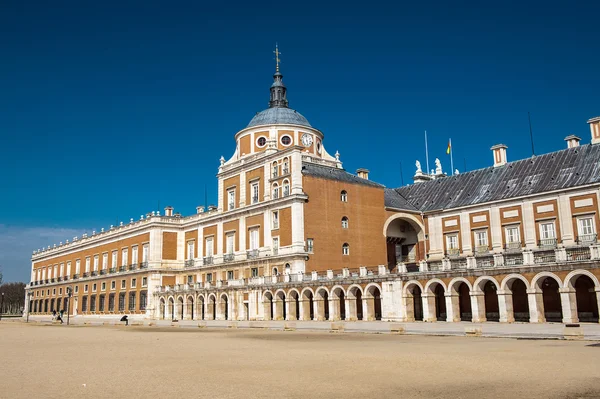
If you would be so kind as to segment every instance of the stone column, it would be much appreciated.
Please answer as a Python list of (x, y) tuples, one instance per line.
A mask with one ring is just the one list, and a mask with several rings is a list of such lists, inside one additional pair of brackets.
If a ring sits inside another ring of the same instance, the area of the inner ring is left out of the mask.
[(271, 305), (269, 300), (267, 299), (265, 299), (263, 303), (264, 313), (264, 320), (270, 320), (273, 318), (271, 312)]
[(485, 296), (483, 292), (479, 291), (470, 291), (469, 295), (471, 300), (472, 318), (472, 322), (478, 323), (487, 321), (485, 309)]
[(414, 296), (410, 295), (403, 295), (402, 300), (403, 305), (404, 309), (404, 316), (405, 314), (403, 321), (408, 322), (413, 322), (415, 321), (414, 308)]
[(499, 290), (496, 292), (498, 296), (499, 312), (500, 315), (499, 320), (501, 322), (508, 323), (512, 323), (515, 321), (514, 318), (513, 303), (512, 296), (512, 292), (508, 290)]
[(457, 322), (461, 321), (460, 309), (459, 302), (459, 295), (456, 293), (449, 292), (451, 293), (446, 292), (445, 294), (447, 317), (447, 322)]
[(316, 320), (320, 321), (324, 321), (325, 320), (325, 316), (324, 299), (322, 298), (314, 298), (313, 302), (315, 309), (315, 316)]
[(423, 322), (437, 322), (436, 311), (436, 298), (435, 294), (427, 293), (423, 293), (421, 297), (422, 298), (423, 312)]
[(283, 320), (283, 308), (284, 304), (282, 300), (278, 298), (275, 301), (275, 314), (273, 319), (276, 320)]
[(295, 298), (291, 297), (289, 297), (289, 298), (286, 302), (287, 310), (286, 314), (287, 318), (285, 319), (292, 321), (297, 320), (296, 317), (296, 302)]
[(563, 317), (562, 322), (565, 323), (577, 323), (579, 322), (577, 310), (576, 293), (575, 288), (560, 288), (559, 291), (561, 299), (561, 304)]
[(356, 321), (357, 319), (357, 315), (356, 298), (347, 298), (346, 301), (346, 320), (349, 321)]
[(184, 302), (183, 309), (184, 307), (183, 316), (183, 320), (191, 320), (191, 315), (189, 309), (190, 304), (189, 306), (187, 295), (185, 298), (184, 296)]
[(304, 299), (300, 299), (299, 303), (300, 309), (300, 320), (301, 320), (305, 321), (310, 320), (310, 306), (309, 301), (310, 300), (302, 298)]
[(375, 313), (374, 298), (369, 296), (369, 297), (364, 296), (366, 297), (363, 297), (363, 320), (368, 321), (374, 321), (375, 319)]
[(340, 299), (336, 297), (332, 294), (330, 298), (329, 299), (329, 320), (334, 321), (339, 321), (340, 319)]
[(528, 300), (530, 316), (530, 323), (543, 323), (546, 321), (544, 311), (543, 298), (541, 290), (536, 288), (526, 290), (528, 296)]

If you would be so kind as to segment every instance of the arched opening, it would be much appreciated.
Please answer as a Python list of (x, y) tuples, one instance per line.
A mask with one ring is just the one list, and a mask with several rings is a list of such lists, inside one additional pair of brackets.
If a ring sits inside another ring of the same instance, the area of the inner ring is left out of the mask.
[(216, 297), (213, 295), (212, 294), (209, 298), (209, 319), (212, 320), (216, 320)]
[(348, 295), (350, 308), (349, 311), (349, 320), (363, 320), (362, 292), (360, 288), (356, 286), (349, 288)]
[(514, 278), (506, 282), (506, 287), (511, 291), (512, 309), (514, 321), (519, 322), (529, 322), (530, 320), (529, 302), (528, 298), (527, 289), (525, 282), (518, 278)]
[[(368, 291), (370, 296), (369, 301), (373, 300), (372, 308), (369, 313), (373, 312), (372, 313), (372, 317), (376, 320), (382, 320), (382, 312), (381, 293), (379, 288), (375, 286), (371, 286)], [(421, 317), (422, 319), (422, 314)]]
[(175, 306), (173, 298), (169, 298), (169, 315), (172, 321), (175, 317)]
[(394, 270), (397, 266), (403, 264), (408, 272), (415, 272), (419, 270), (417, 263), (424, 258), (425, 247), (424, 246), (424, 235), (420, 226), (413, 221), (402, 217), (397, 217), (391, 220), (387, 226), (385, 234), (386, 234), (388, 267), (390, 270)]
[(545, 277), (539, 284), (541, 288), (542, 292), (545, 320), (551, 322), (562, 322), (562, 308), (558, 282), (553, 278), (549, 277)]
[(497, 294), (497, 288), (495, 284), (491, 281), (487, 281), (483, 289), (484, 294), (485, 310), (485, 314), (487, 321), (492, 321), (499, 322), (500, 318), (498, 297)]
[(288, 275), (291, 273), (291, 267), (289, 263), (286, 263), (284, 268), (285, 270), (285, 274)]
[(228, 310), (229, 312), (228, 305), (228, 296), (225, 294), (224, 293), (221, 297), (221, 303), (220, 310), (224, 320), (229, 320), (229, 315)]
[(457, 291), (459, 295), (459, 311), (461, 321), (472, 321), (472, 311), (471, 306), (470, 291), (469, 286), (462, 281), (458, 287)]
[(201, 320), (205, 320), (205, 306), (204, 297), (200, 296), (198, 302), (199, 310), (198, 310)]
[(329, 292), (325, 289), (319, 289), (316, 296), (317, 306), (317, 315), (316, 320), (329, 320), (330, 315), (329, 312)]
[(194, 298), (190, 296), (187, 299), (187, 310), (188, 318), (192, 320), (194, 320), (195, 315), (194, 312)]
[(435, 310), (436, 320), (439, 321), (446, 321), (447, 319), (446, 303), (445, 296), (445, 291), (442, 285), (437, 283), (434, 290), (436, 311)]
[(343, 229), (347, 229), (349, 226), (349, 221), (347, 217), (345, 215), (341, 220), (342, 227)]
[(414, 284), (409, 291), (412, 295), (414, 320), (417, 321), (423, 321), (423, 310), (422, 293), (421, 289), (418, 285)]
[(314, 297), (312, 291), (306, 289), (302, 294), (303, 307), (302, 312), (302, 320), (315, 320), (314, 303)]
[(264, 319), (267, 320), (273, 320), (274, 314), (274, 303), (272, 295), (269, 291), (264, 294), (264, 302), (263, 300), (264, 308)]
[(52, 298), (50, 304), (50, 308), (51, 312), (54, 312), (55, 310), (55, 300), (56, 299)]
[(48, 313), (48, 300), (47, 298), (44, 302), (44, 313)]
[(333, 289), (332, 293), (333, 297), (337, 299), (338, 307), (338, 309), (334, 309), (334, 312), (339, 311), (338, 315), (340, 320), (346, 320), (346, 313), (345, 294), (342, 288), (338, 287), (334, 289)]
[(292, 290), (289, 295), (292, 299), (289, 304), (290, 308), (290, 319), (296, 320), (300, 320), (300, 301), (299, 296), (297, 292)]
[(166, 306), (164, 298), (161, 298), (159, 304), (159, 318), (161, 319), (165, 319)]
[(184, 301), (182, 297), (179, 297), (178, 300), (178, 318), (179, 320), (183, 320), (184, 310)]
[(286, 301), (286, 296), (284, 292), (280, 291), (276, 293), (275, 310), (275, 320), (286, 320), (287, 316)]
[(594, 283), (591, 278), (585, 275), (576, 276), (574, 287), (576, 292), (577, 314), (580, 322), (593, 322), (597, 323), (599, 319), (597, 296)]

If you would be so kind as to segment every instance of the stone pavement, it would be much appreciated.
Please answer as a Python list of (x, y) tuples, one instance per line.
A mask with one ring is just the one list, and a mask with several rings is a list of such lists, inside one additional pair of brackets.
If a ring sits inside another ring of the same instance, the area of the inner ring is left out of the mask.
[[(184, 320), (180, 321), (131, 319), (129, 324), (133, 326), (195, 328), (253, 328), (277, 330), (319, 331), (374, 333), (397, 333), (427, 335), (444, 335), (457, 336), (472, 335), (488, 337), (498, 337), (536, 339), (564, 339), (566, 330), (568, 335), (589, 340), (600, 340), (600, 324), (594, 323), (581, 323), (579, 328), (567, 328), (561, 323), (542, 323), (538, 324), (522, 323), (498, 323), (490, 322), (482, 323), (460, 322), (451, 323), (441, 322), (432, 323), (414, 322), (410, 323), (373, 321), (338, 321), (334, 322), (322, 321), (213, 321)], [(77, 316), (70, 319), (71, 325), (125, 325), (120, 321), (120, 316), (87, 317)], [(30, 316), (30, 323), (52, 323), (52, 316)], [(24, 322), (23, 318), (18, 319), (3, 319), (2, 322)]]

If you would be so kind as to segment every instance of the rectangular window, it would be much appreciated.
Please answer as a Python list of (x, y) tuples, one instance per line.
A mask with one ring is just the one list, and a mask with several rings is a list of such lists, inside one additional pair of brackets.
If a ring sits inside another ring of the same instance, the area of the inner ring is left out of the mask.
[(106, 290), (106, 282), (102, 282), (101, 285), (101, 290), (104, 291)]
[(193, 276), (189, 275), (187, 277), (187, 284), (193, 284)]
[(258, 268), (252, 268), (251, 271), (251, 277), (258, 277)]
[(88, 291), (88, 284), (85, 284), (84, 287), (84, 293), (87, 293)]
[(275, 256), (278, 252), (279, 244), (279, 237), (274, 237), (272, 240), (272, 244), (273, 254), (275, 254)]
[(129, 296), (129, 305), (128, 307), (129, 311), (135, 311), (136, 307), (136, 294), (135, 292), (131, 292)]
[(75, 274), (79, 275), (80, 273), (80, 261), (78, 258), (76, 261), (75, 272)]
[(109, 297), (108, 311), (110, 312), (114, 312), (115, 308), (115, 294), (110, 294)]
[(108, 253), (104, 253), (103, 255), (102, 264), (102, 269), (105, 270), (108, 268)]
[(92, 286), (92, 292), (96, 292), (97, 290), (97, 285), (95, 282)]
[(90, 271), (90, 257), (86, 257), (85, 266), (85, 273), (89, 273)]
[(587, 235), (591, 235), (595, 233), (594, 225), (592, 217), (583, 217), (578, 219), (578, 234), (581, 236)]
[(475, 236), (476, 246), (481, 247), (487, 247), (488, 245), (488, 241), (487, 230), (480, 230), (482, 231), (477, 231), (475, 232)]
[(226, 239), (226, 253), (229, 254), (233, 254), (234, 252), (235, 234), (233, 233), (229, 233), (231, 234), (227, 234)]
[(555, 233), (555, 229), (554, 222), (549, 222), (547, 223), (540, 223), (540, 238), (543, 239), (552, 239), (556, 238)]
[(231, 189), (227, 191), (228, 203), (228, 210), (232, 210), (235, 209), (235, 189)]
[(75, 286), (74, 292), (77, 293), (79, 292), (79, 286)]
[(94, 256), (93, 271), (98, 271), (99, 261), (99, 255), (96, 255)]
[(96, 296), (94, 295), (95, 296), (91, 296), (90, 305), (90, 310), (91, 312), (95, 312), (96, 310)]
[(146, 287), (147, 285), (147, 277), (143, 277), (142, 280), (142, 287)]
[(212, 273), (208, 273), (206, 276), (206, 281), (208, 282), (212, 282)]
[(507, 244), (519, 244), (520, 242), (520, 233), (519, 226), (507, 226), (505, 229), (505, 239)]
[(259, 228), (251, 228), (249, 232), (249, 238), (250, 250), (254, 250), (259, 248)]
[(272, 229), (279, 229), (279, 211), (273, 211), (272, 214)]
[(132, 249), (132, 263), (133, 265), (137, 265), (138, 261), (138, 246), (133, 246)]
[(450, 234), (452, 235), (446, 235), (446, 247), (450, 252), (450, 250), (454, 251), (458, 250), (458, 235), (454, 234)]
[(136, 278), (132, 278), (131, 281), (131, 288), (136, 288), (137, 280)]
[(117, 263), (118, 255), (118, 251), (113, 251), (112, 254), (111, 268), (116, 268), (118, 266)]
[(187, 259), (189, 260), (194, 259), (194, 255), (195, 243), (194, 241), (189, 241), (187, 244)]
[(143, 263), (147, 263), (148, 261), (149, 250), (149, 246), (148, 244), (144, 244), (143, 247), (142, 257), (142, 261)]
[(125, 289), (126, 287), (126, 280), (121, 280), (121, 289)]
[(213, 237), (207, 237), (205, 241), (206, 245), (206, 256), (209, 257), (213, 256), (214, 249), (214, 242)]
[(82, 299), (82, 312), (87, 312), (87, 305), (88, 297), (86, 296), (85, 295)]
[(227, 271), (227, 280), (233, 280), (234, 278), (234, 272), (232, 270), (228, 270), (230, 271)]
[(59, 295), (62, 295), (62, 288), (59, 288)]
[(67, 276), (71, 276), (71, 262), (69, 262), (71, 261), (67, 262), (66, 273)]
[(307, 252), (309, 253), (313, 253), (314, 247), (314, 242), (313, 238), (307, 238)]
[(125, 309), (125, 293), (120, 293), (119, 296), (119, 301), (118, 308), (119, 312), (123, 312)]
[(123, 248), (122, 251), (122, 255), (121, 266), (127, 266), (128, 258), (128, 250), (127, 248)]
[(115, 290), (116, 288), (116, 281), (112, 280), (114, 281), (111, 281), (111, 290)]
[(259, 184), (258, 182), (254, 182), (251, 186), (251, 204), (255, 204), (259, 202)]
[(99, 298), (99, 310), (100, 312), (104, 312), (105, 310), (105, 297), (104, 295), (100, 295)]
[(139, 299), (140, 304), (139, 305), (140, 311), (142, 311), (146, 310), (147, 298), (147, 292), (145, 291), (141, 291), (140, 294), (140, 301)]
[(64, 263), (62, 263), (60, 264), (59, 275), (60, 277), (64, 276)]

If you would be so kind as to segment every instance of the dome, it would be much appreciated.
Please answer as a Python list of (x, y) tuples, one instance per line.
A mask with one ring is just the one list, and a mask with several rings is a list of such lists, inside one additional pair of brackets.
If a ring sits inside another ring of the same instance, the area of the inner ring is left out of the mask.
[(300, 125), (308, 127), (312, 127), (305, 117), (295, 110), (285, 107), (274, 107), (263, 110), (254, 116), (247, 126), (250, 127), (262, 125), (279, 124), (291, 124)]

